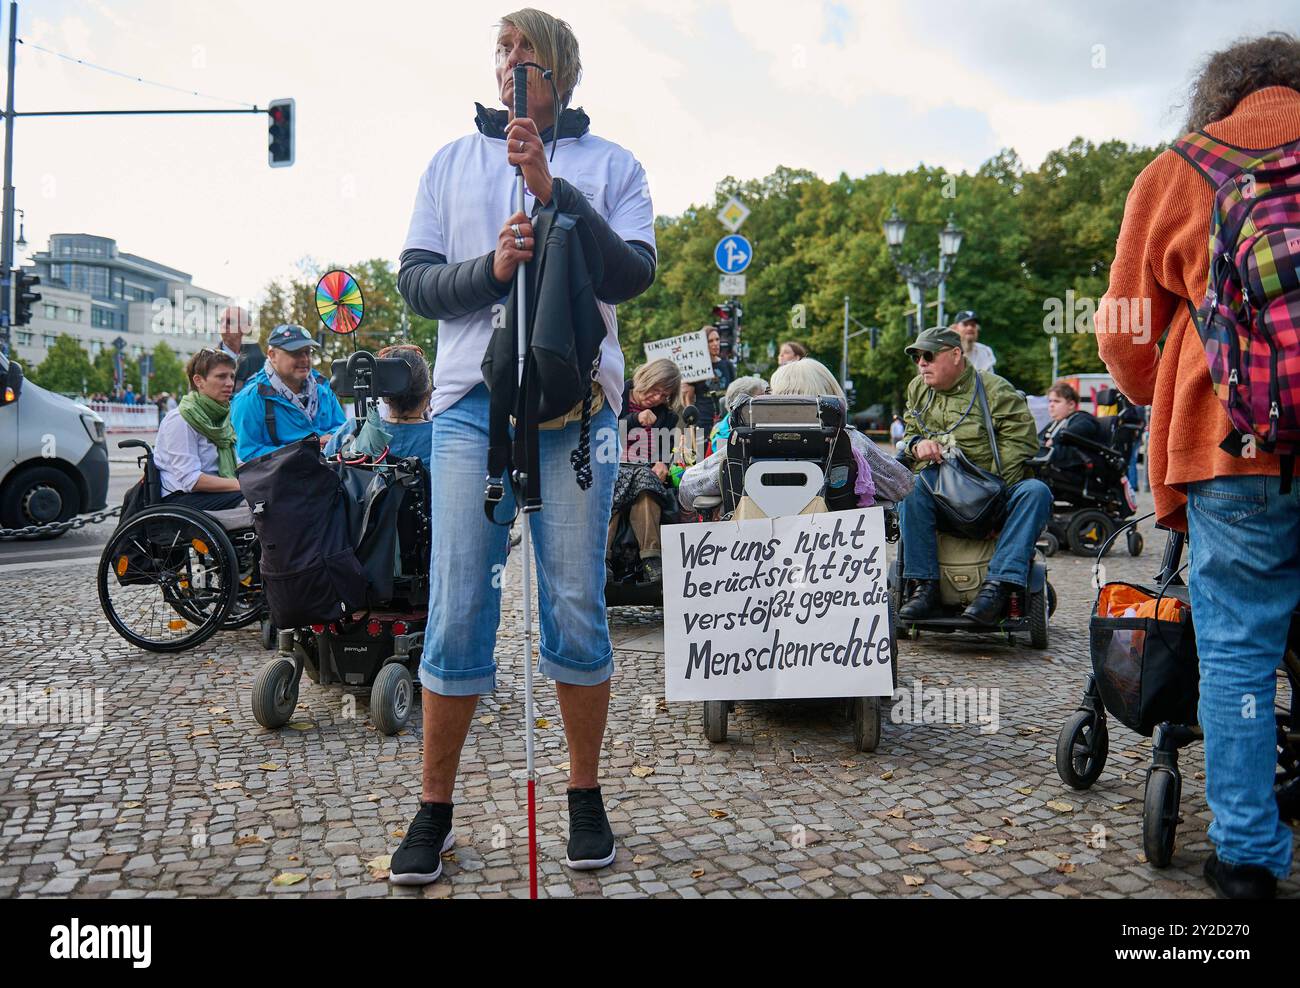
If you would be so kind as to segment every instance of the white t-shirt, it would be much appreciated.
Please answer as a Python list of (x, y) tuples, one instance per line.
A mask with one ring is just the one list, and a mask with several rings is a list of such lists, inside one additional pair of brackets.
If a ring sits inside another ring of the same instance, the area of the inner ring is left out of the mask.
[(190, 492), (201, 474), (218, 475), (218, 451), (213, 443), (193, 429), (175, 409), (168, 412), (160, 424), (155, 442), (154, 459), (159, 472), (163, 496), (175, 492)]
[[(500, 230), (514, 210), (515, 172), (506, 159), (505, 141), (474, 132), (439, 149), (420, 179), (404, 249), (422, 249), (439, 253), (452, 263), (479, 257), (495, 249)], [(579, 138), (560, 138), (549, 166), (552, 176), (563, 178), (581, 192), (621, 239), (655, 245), (654, 214), (644, 170), (634, 156), (622, 147), (588, 132)], [(492, 306), (439, 324), (430, 411), (434, 417), (453, 405), (483, 380), (480, 366), (493, 330)], [(606, 327), (598, 379), (615, 414), (620, 413), (625, 360), (619, 347), (615, 306), (597, 302)], [(531, 216), (536, 203), (533, 195), (526, 193), (525, 211)]]
[(970, 363), (980, 372), (993, 372), (996, 362), (996, 357), (993, 350), (984, 343), (977, 341), (973, 344), (970, 352), (967, 356)]

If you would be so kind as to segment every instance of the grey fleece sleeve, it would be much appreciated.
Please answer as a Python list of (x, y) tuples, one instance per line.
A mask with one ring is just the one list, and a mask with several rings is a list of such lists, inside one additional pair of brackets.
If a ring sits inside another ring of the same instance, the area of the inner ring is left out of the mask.
[(634, 298), (649, 288), (655, 278), (657, 262), (655, 252), (648, 244), (638, 241), (624, 241), (589, 203), (584, 195), (570, 183), (560, 178), (553, 178), (553, 197), (559, 211), (583, 218), (593, 235), (603, 260), (603, 278), (594, 288), (597, 298), (609, 304), (618, 304)]
[(401, 252), (398, 279), (399, 292), (413, 311), (422, 317), (442, 320), (459, 317), (487, 307), (509, 295), (510, 286), (497, 281), (493, 273), (494, 252), (464, 261), (448, 264), (444, 255), (429, 250), (409, 249)]

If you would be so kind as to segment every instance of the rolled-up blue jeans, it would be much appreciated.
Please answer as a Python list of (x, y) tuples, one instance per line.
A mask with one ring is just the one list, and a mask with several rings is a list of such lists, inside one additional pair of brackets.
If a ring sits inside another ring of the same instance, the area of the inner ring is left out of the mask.
[(1292, 613), (1300, 602), (1300, 484), (1283, 496), (1278, 477), (1235, 476), (1191, 483), (1187, 486), (1190, 553), (1189, 581), (1200, 674), (1199, 720), (1204, 732), (1207, 800), (1214, 817), (1208, 831), (1221, 861), (1232, 864), (1262, 866), (1281, 879), (1290, 872), (1293, 834), (1280, 820), (1273, 789), (1276, 760), (1275, 715), (1276, 671), (1284, 655)]
[[(482, 383), (433, 420), (431, 459), (431, 564), (429, 618), (419, 676), (423, 686), (438, 695), (467, 696), (490, 692), (495, 686), (495, 649), (509, 528), (489, 522), (483, 509), (488, 447), (488, 391)], [(617, 419), (607, 403), (590, 422), (592, 485), (587, 491), (579, 489), (569, 455), (578, 443), (579, 423), (539, 433), (543, 509), (528, 516), (535, 556), (541, 633), (538, 672), (561, 683), (585, 686), (601, 684), (612, 676), (613, 664), (604, 597), (606, 539), (618, 466)], [(495, 518), (508, 523), (515, 506), (509, 484), (504, 499), (497, 507)], [(504, 589), (517, 597), (520, 588), (515, 583)]]
[[(1026, 587), (1036, 540), (1049, 519), (1052, 501), (1050, 490), (1039, 480), (1030, 478), (1019, 481), (1008, 489), (1007, 515), (990, 562), (986, 579)], [(930, 488), (918, 479), (912, 491), (900, 504), (900, 520), (904, 550), (904, 578), (911, 580), (939, 580), (940, 574), (937, 547), (937, 508)]]

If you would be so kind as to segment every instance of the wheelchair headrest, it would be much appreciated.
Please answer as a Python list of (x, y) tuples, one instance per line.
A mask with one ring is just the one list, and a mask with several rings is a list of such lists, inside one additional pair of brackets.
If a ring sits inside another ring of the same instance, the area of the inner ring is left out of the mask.
[(843, 403), (836, 396), (770, 395), (744, 397), (732, 411), (732, 428), (765, 431), (800, 431), (812, 434), (837, 434), (845, 425), (845, 413)]

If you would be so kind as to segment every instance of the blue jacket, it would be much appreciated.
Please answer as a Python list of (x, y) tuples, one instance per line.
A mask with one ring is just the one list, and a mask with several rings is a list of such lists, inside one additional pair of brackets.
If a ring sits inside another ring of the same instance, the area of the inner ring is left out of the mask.
[[(236, 452), (240, 461), (245, 462), (312, 435), (328, 435), (347, 420), (343, 408), (324, 377), (313, 370), (319, 390), (318, 411), (314, 422), (309, 420), (300, 407), (276, 393), (264, 398), (260, 393), (261, 386), (269, 386), (267, 373), (263, 370), (252, 376), (231, 402), (231, 422), (236, 434)], [(277, 442), (272, 442), (265, 419), (266, 402), (272, 403)]]
[[(431, 458), (433, 421), (414, 423), (400, 423), (382, 422), (382, 429), (393, 437), (389, 449), (391, 455), (396, 459), (418, 456), (427, 468)], [(323, 451), (327, 457), (336, 454), (344, 441), (350, 436), (355, 425), (354, 420), (349, 420), (335, 432)]]

